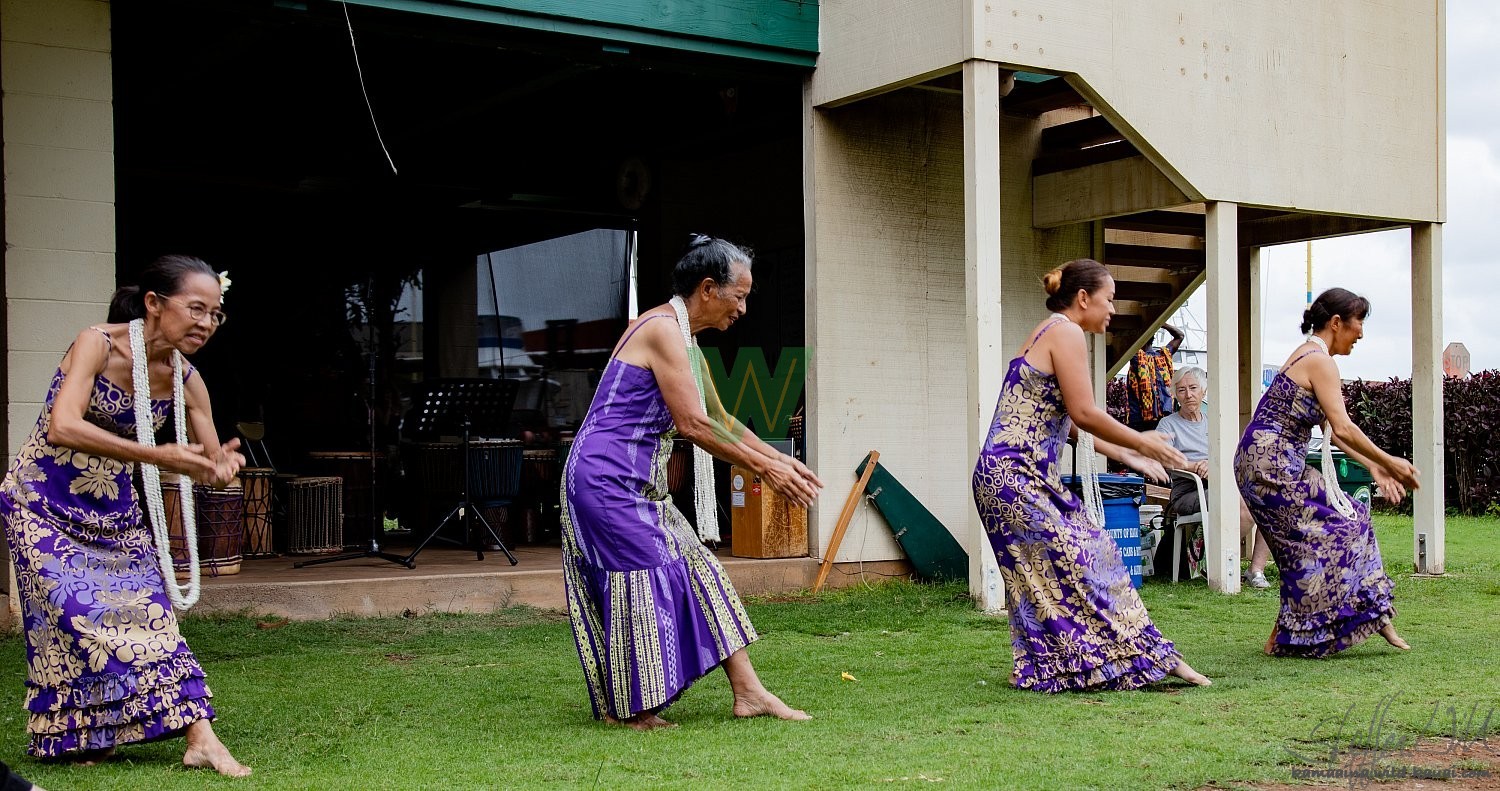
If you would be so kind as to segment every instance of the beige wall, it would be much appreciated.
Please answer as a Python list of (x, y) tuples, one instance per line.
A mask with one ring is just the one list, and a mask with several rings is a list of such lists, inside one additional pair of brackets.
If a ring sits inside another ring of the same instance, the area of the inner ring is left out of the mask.
[[(869, 450), (880, 450), (883, 464), (953, 532), (966, 528), (973, 509), (966, 422), (968, 377), (964, 323), (963, 144), (961, 105), (958, 96), (906, 89), (831, 110), (809, 110), (808, 173), (808, 336), (813, 353), (808, 382), (810, 451), (817, 469), (828, 485), (812, 526), (813, 554), (823, 557), (858, 463)], [(1090, 252), (1093, 232), (1085, 225), (1053, 232), (1032, 229), (1028, 211), (1004, 211), (1002, 227), (1002, 348), (1007, 361), (1045, 312), (1039, 278), (1048, 268)], [(1030, 208), (1029, 168), (1039, 127), (1035, 121), (1002, 118), (1001, 205)], [(883, 559), (902, 556), (879, 515), (861, 508), (854, 517), (837, 554), (838, 560)]]
[(1403, 220), (1441, 220), (1444, 185), (1440, 0), (1350, 0), (1338, 3), (1307, 3), (1296, 0), (1244, 0), (1232, 3), (1205, 3), (1198, 0), (1014, 0), (1003, 5), (979, 0), (906, 0), (881, 13), (865, 0), (826, 0), (820, 8), (822, 48), (811, 97), (814, 106), (838, 103), (975, 57), (1034, 72), (1077, 73), (1098, 106), (1194, 198)]
[(0, 0), (0, 65), (3, 75), (5, 229), (4, 294), (6, 299), (7, 457), (18, 447), (35, 422), (51, 376), (65, 348), (83, 327), (102, 320), (115, 283), (115, 214), (110, 21), (109, 3), (92, 0)]

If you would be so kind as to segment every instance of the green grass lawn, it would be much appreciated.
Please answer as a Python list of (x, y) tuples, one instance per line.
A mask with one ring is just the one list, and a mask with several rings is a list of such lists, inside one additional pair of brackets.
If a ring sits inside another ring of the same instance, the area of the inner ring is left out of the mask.
[[(183, 629), (211, 678), (222, 738), (256, 774), (237, 782), (179, 766), (181, 740), (128, 747), (99, 768), (41, 764), (24, 757), (23, 642), (15, 635), (0, 640), (0, 756), (47, 789), (354, 788), (815, 788), (943, 786), (969, 788), (1184, 788), (1289, 779), (1298, 753), (1326, 755), (1330, 746), (1368, 740), (1378, 707), (1386, 707), (1380, 738), (1452, 732), (1451, 706), (1463, 718), (1478, 705), (1474, 731), (1500, 700), (1500, 520), (1450, 519), (1447, 577), (1412, 579), (1410, 519), (1380, 516), (1378, 533), (1397, 587), (1398, 627), (1414, 648), (1402, 655), (1377, 638), (1328, 661), (1271, 659), (1259, 652), (1277, 609), (1275, 590), (1220, 597), (1197, 584), (1148, 584), (1142, 593), (1158, 626), (1215, 685), (1205, 690), (1165, 684), (1148, 691), (1044, 696), (1007, 687), (1010, 652), (1006, 622), (978, 614), (967, 604), (963, 588), (892, 584), (830, 593), (814, 599), (752, 602), (751, 615), (763, 636), (750, 653), (768, 687), (817, 718), (807, 723), (732, 720), (728, 685), (720, 672), (700, 682), (666, 713), (680, 728), (641, 734), (592, 722), (569, 627), (560, 615), (538, 611), (301, 623), (261, 630), (254, 618), (186, 619)], [(1328, 735), (1351, 708), (1343, 735), (1319, 744), (1310, 737)], [(1500, 710), (1488, 727), (1500, 730)]]

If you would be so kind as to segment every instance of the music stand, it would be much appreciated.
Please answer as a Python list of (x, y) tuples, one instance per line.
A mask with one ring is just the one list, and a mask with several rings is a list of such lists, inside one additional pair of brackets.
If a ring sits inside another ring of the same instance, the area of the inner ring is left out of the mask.
[[(372, 349), (369, 364), (369, 396), (366, 402), (369, 432), (370, 496), (370, 532), (363, 550), (293, 563), (296, 568), (363, 558), (374, 558), (412, 567), (404, 557), (382, 551), (379, 542), (383, 534), (383, 515), (379, 506), (378, 488), (379, 478), (377, 443), (376, 388), (376, 354)], [(270, 457), (266, 451), (268, 462)]]
[[(463, 470), (459, 500), (402, 561), (409, 568), (415, 568), (415, 558), (456, 515), (462, 520), (466, 541), (474, 536), (472, 520), (477, 518), (494, 545), (499, 547), (513, 566), (518, 562), (482, 513), (478, 512), (471, 497), (475, 479), (471, 469), (470, 432), (488, 436), (499, 436), (506, 430), (519, 387), (515, 379), (431, 379), (426, 383), (411, 416), (415, 423), (412, 429), (414, 436), (434, 437), (454, 433), (455, 428), (460, 433)], [(476, 538), (470, 546), (480, 561), (484, 559), (484, 542)]]

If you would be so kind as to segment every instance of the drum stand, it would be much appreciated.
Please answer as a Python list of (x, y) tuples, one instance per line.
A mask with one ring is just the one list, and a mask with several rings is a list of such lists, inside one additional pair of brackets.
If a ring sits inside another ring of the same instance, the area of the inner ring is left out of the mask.
[(478, 560), (484, 560), (484, 549), (483, 536), (474, 536), (472, 520), (477, 519), (491, 540), (491, 546), (498, 546), (513, 566), (519, 562), (505, 545), (483, 514), (475, 507), (470, 497), (470, 488), (472, 484), (470, 446), (470, 421), (466, 416), (462, 423), (463, 483), (458, 502), (401, 562), (409, 568), (415, 568), (415, 558), (455, 516), (462, 520), (464, 536), (474, 538), (471, 548), (475, 551)]
[(375, 377), (376, 353), (371, 349), (369, 371), (370, 381), (368, 399), (366, 403), (369, 429), (370, 499), (370, 532), (364, 550), (293, 563), (295, 568), (365, 558), (374, 558), (415, 568), (409, 559), (382, 551), (378, 539), (383, 536), (383, 515), (379, 505), (378, 491), (379, 487), (376, 426), (376, 381)]
[(401, 562), (409, 568), (415, 568), (415, 558), (455, 516), (462, 520), (465, 538), (479, 560), (484, 560), (484, 537), (474, 534), (472, 520), (477, 518), (491, 540), (491, 546), (498, 546), (513, 566), (519, 562), (472, 501), (472, 488), (476, 485), (471, 471), (470, 434), (474, 423), (478, 421), (480, 430), (491, 435), (502, 433), (509, 420), (518, 387), (516, 380), (494, 379), (446, 379), (431, 382), (422, 397), (415, 429), (417, 433), (441, 433), (442, 428), (461, 427), (463, 475), (458, 502)]

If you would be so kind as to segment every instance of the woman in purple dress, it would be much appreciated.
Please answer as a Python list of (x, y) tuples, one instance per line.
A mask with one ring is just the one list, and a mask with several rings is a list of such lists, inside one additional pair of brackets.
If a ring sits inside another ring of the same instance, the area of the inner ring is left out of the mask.
[[(749, 252), (725, 241), (697, 235), (674, 271), (674, 298), (641, 314), (616, 345), (563, 469), (563, 561), (569, 612), (595, 718), (643, 730), (670, 725), (658, 715), (696, 680), (722, 664), (733, 690), (732, 713), (739, 717), (766, 715), (801, 721), (809, 716), (788, 706), (762, 686), (748, 658), (746, 646), (758, 637), (729, 579), (699, 536), (717, 537), (711, 463), (707, 453), (753, 471), (777, 491), (799, 505), (810, 505), (823, 483), (797, 460), (770, 447), (725, 413), (704, 370), (693, 335), (706, 328), (726, 329), (744, 313), (752, 283)], [(667, 486), (667, 463), (675, 436), (680, 434), (695, 443), (698, 535), (673, 503)]]
[(1085, 332), (1104, 333), (1113, 312), (1114, 282), (1106, 267), (1095, 261), (1081, 258), (1048, 273), (1044, 279), (1051, 316), (1036, 327), (1006, 373), (994, 417), (973, 475), (974, 498), (997, 559), (1007, 590), (1013, 654), (1012, 683), (1019, 688), (1047, 692), (1137, 688), (1172, 675), (1202, 686), (1212, 682), (1192, 669), (1153, 625), (1137, 592), (1132, 587), (1116, 544), (1063, 482), (1059, 454), (1074, 429), (1093, 433), (1096, 450), (1159, 481), (1166, 477), (1162, 464), (1180, 468), (1186, 461), (1161, 435), (1139, 433), (1110, 418), (1093, 400)]
[[(215, 435), (208, 395), (201, 379), (185, 364), (178, 398), (173, 355), (199, 351), (223, 321), (221, 279), (200, 259), (168, 255), (145, 269), (139, 284), (117, 292), (112, 309), (142, 319), (141, 323), (96, 325), (82, 331), (59, 364), (36, 426), (17, 453), (0, 490), (0, 505), (15, 569), (27, 645), (27, 706), (30, 755), (94, 763), (123, 745), (185, 734), (184, 764), (238, 777), (250, 774), (218, 740), (209, 721), (215, 716), (201, 667), (181, 637), (152, 534), (131, 487), (135, 464), (148, 464), (218, 486), (227, 485), (243, 463), (235, 440), (220, 446)], [(159, 428), (180, 399), (195, 444), (143, 444), (137, 441), (135, 374), (141, 372), (151, 418)], [(138, 367), (131, 336), (143, 342), (145, 362)]]
[(1350, 419), (1345, 408), (1339, 371), (1331, 355), (1348, 354), (1363, 334), (1363, 321), (1369, 310), (1368, 300), (1336, 287), (1321, 294), (1304, 314), (1301, 329), (1309, 339), (1295, 350), (1265, 392), (1237, 448), (1234, 467), (1239, 488), (1266, 540), (1280, 572), (1281, 608), (1265, 649), (1267, 655), (1324, 657), (1353, 646), (1377, 632), (1398, 649), (1409, 648), (1393, 628), (1392, 580), (1385, 574), (1367, 506), (1328, 488), (1320, 471), (1308, 468), (1305, 460), (1312, 426), (1325, 424), (1324, 436), (1369, 469), (1384, 498), (1395, 503), (1419, 484), (1419, 473), (1409, 461), (1391, 456), (1373, 444)]

